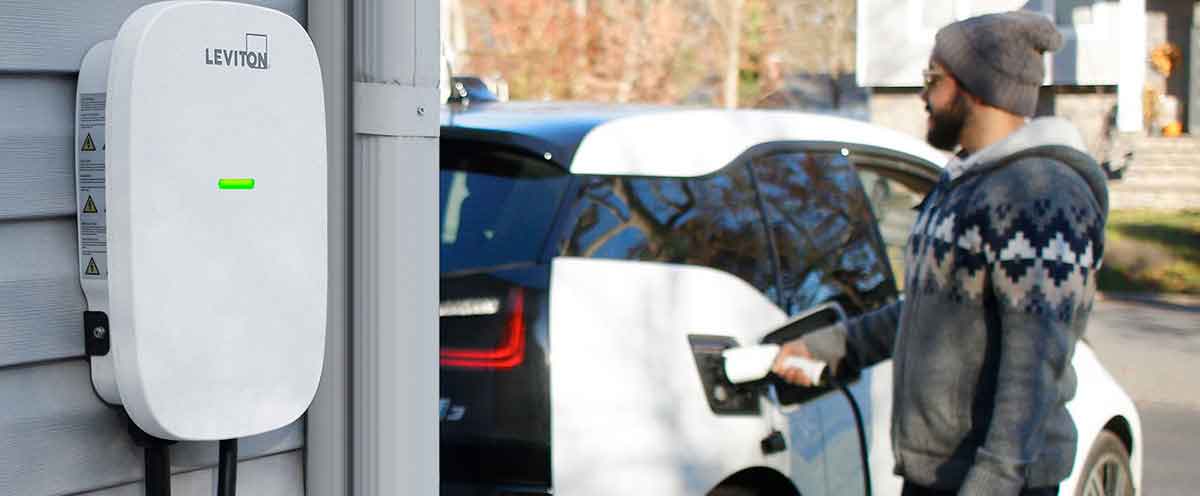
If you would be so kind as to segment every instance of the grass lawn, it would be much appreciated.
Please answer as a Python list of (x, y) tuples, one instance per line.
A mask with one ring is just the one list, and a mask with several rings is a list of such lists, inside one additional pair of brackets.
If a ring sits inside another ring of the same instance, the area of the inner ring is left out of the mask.
[(1106, 231), (1106, 246), (1103, 267), (1099, 274), (1098, 284), (1101, 291), (1120, 292), (1162, 292), (1200, 294), (1200, 210), (1168, 211), (1144, 210), (1120, 210), (1111, 212)]

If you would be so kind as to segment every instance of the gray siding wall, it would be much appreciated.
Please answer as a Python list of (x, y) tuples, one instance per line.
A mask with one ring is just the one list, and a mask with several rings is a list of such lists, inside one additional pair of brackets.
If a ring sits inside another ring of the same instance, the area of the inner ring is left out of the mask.
[[(82, 344), (82, 313), (85, 306), (77, 275), (73, 151), (75, 73), (86, 50), (97, 42), (114, 37), (123, 19), (150, 0), (0, 0), (0, 495), (95, 494), (109, 496), (142, 495), (143, 462), (141, 449), (132, 444), (121, 413), (100, 403), (91, 388), (90, 375)], [(303, 420), (276, 431), (240, 441), (239, 488), (243, 495), (303, 495)], [(174, 472), (173, 495), (207, 495), (215, 493), (216, 443), (180, 443), (171, 447)], [(305, 24), (305, 0), (258, 0), (249, 2), (282, 10)]]

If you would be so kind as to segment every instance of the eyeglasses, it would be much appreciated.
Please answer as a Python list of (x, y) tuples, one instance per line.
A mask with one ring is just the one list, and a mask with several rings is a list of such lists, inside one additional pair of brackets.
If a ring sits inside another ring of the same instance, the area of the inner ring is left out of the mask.
[(951, 75), (940, 71), (922, 70), (924, 90), (928, 91), (941, 80), (948, 77), (952, 77)]

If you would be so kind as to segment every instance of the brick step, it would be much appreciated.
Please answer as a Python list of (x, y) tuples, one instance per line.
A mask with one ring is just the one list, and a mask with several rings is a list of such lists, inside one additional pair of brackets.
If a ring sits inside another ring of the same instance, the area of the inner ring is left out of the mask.
[(1127, 193), (1155, 193), (1176, 195), (1181, 196), (1194, 197), (1200, 202), (1200, 184), (1186, 185), (1154, 183), (1128, 183), (1118, 184), (1110, 183), (1109, 188), (1110, 194)]
[(1133, 150), (1134, 155), (1159, 156), (1186, 156), (1200, 154), (1200, 148), (1192, 149), (1165, 150), (1158, 148), (1143, 148)]
[(1145, 135), (1129, 134), (1130, 137), (1138, 141), (1147, 143), (1160, 142), (1168, 143), (1194, 141), (1200, 141), (1200, 136), (1194, 135), (1185, 135), (1178, 137), (1169, 137)]
[(1156, 197), (1157, 198), (1170, 199), (1169, 204), (1164, 204), (1162, 208), (1180, 208), (1172, 204), (1184, 203), (1189, 207), (1200, 207), (1200, 198), (1193, 194), (1189, 194), (1159, 189), (1146, 189), (1144, 190), (1111, 190), (1109, 193), (1110, 203), (1116, 198)]
[(1181, 165), (1159, 164), (1136, 161), (1124, 172), (1127, 177), (1132, 175), (1155, 174), (1179, 175), (1185, 177), (1200, 177), (1200, 167)]
[(1111, 191), (1156, 191), (1160, 190), (1174, 193), (1192, 195), (1200, 195), (1200, 179), (1195, 179), (1188, 181), (1182, 181), (1171, 178), (1144, 177), (1140, 178), (1128, 176), (1118, 181), (1109, 181), (1108, 186)]
[(1127, 143), (1137, 148), (1160, 148), (1169, 149), (1185, 147), (1193, 147), (1200, 146), (1200, 139), (1184, 139), (1180, 140), (1143, 141), (1132, 141)]
[(1186, 182), (1200, 178), (1200, 171), (1196, 168), (1185, 166), (1159, 165), (1135, 162), (1124, 171), (1124, 177), (1154, 177), (1173, 178)]
[(1110, 194), (1110, 210), (1135, 209), (1166, 209), (1171, 210), (1200, 208), (1200, 198), (1193, 196), (1156, 192), (1122, 192)]
[(1136, 150), (1160, 150), (1167, 151), (1200, 149), (1200, 143), (1188, 142), (1190, 143), (1172, 144), (1156, 144), (1152, 145), (1140, 144), (1131, 144), (1131, 147)]
[(1131, 168), (1153, 168), (1157, 169), (1162, 168), (1176, 169), (1182, 172), (1190, 170), (1200, 170), (1200, 157), (1187, 159), (1163, 160), (1153, 160), (1142, 157), (1134, 156), (1131, 162)]
[(1184, 139), (1184, 141), (1178, 142), (1163, 142), (1153, 143), (1139, 142), (1129, 143), (1133, 148), (1138, 149), (1143, 148), (1147, 149), (1170, 150), (1175, 150), (1195, 148), (1200, 148), (1200, 139)]
[(1175, 150), (1165, 150), (1161, 148), (1135, 148), (1133, 151), (1134, 155), (1163, 156), (1184, 156), (1200, 154), (1200, 148), (1193, 149), (1183, 148)]
[(1140, 157), (1195, 157), (1200, 156), (1200, 149), (1185, 152), (1179, 151), (1147, 150), (1134, 150), (1135, 156)]
[(1185, 149), (1181, 148), (1176, 150), (1148, 149), (1134, 149), (1133, 152), (1136, 156), (1152, 156), (1156, 157), (1161, 156), (1195, 156), (1200, 155), (1200, 148), (1192, 149)]
[(1167, 159), (1159, 158), (1153, 159), (1135, 156), (1132, 162), (1133, 166), (1160, 167), (1165, 167), (1183, 169), (1200, 169), (1200, 156), (1196, 157)]
[(1157, 169), (1149, 168), (1140, 168), (1135, 164), (1125, 171), (1121, 180), (1160, 180), (1170, 183), (1188, 184), (1200, 182), (1200, 172), (1191, 170), (1181, 171), (1164, 168)]
[(1137, 145), (1141, 145), (1141, 147), (1184, 147), (1184, 145), (1191, 145), (1200, 144), (1200, 138), (1196, 137), (1171, 138), (1142, 137), (1129, 139), (1129, 143)]
[(1132, 151), (1137, 154), (1152, 155), (1190, 155), (1196, 153), (1200, 153), (1200, 147), (1174, 148), (1166, 149), (1157, 147), (1155, 148), (1133, 148)]
[(1191, 136), (1182, 138), (1142, 137), (1126, 138), (1125, 145), (1134, 152), (1132, 164), (1121, 180), (1109, 181), (1110, 207), (1116, 209), (1139, 208), (1172, 209), (1200, 208), (1200, 138)]
[(1168, 178), (1185, 183), (1200, 180), (1200, 171), (1167, 167), (1149, 167), (1136, 164), (1124, 171), (1122, 179), (1135, 178), (1150, 178), (1157, 177)]
[(1157, 169), (1144, 167), (1140, 168), (1136, 165), (1131, 168), (1126, 170), (1120, 180), (1137, 179), (1149, 179), (1160, 178), (1174, 182), (1186, 184), (1200, 181), (1200, 172), (1192, 171), (1184, 171), (1172, 170), (1168, 168), (1161, 168)]

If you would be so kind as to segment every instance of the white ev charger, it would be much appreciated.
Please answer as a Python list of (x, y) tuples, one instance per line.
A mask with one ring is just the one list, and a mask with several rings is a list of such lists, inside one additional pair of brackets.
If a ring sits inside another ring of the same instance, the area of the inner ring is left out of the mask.
[(81, 284), (86, 298), (85, 337), (95, 391), (106, 403), (122, 406), (147, 443), (147, 492), (169, 491), (169, 465), (162, 440), (222, 440), (220, 491), (232, 493), (237, 439), (282, 427), (298, 418), (313, 400), (322, 368), (326, 320), (327, 252), (327, 176), (323, 92), (318, 58), (306, 32), (293, 18), (272, 9), (217, 1), (172, 1), (146, 5), (129, 16), (113, 41), (102, 42), (89, 51), (82, 62), (77, 91), (77, 180)]

